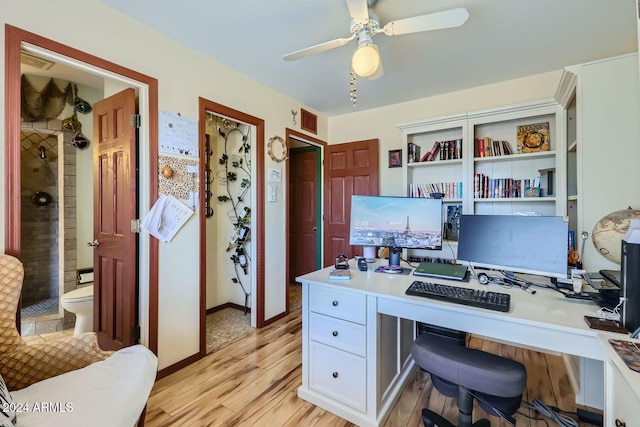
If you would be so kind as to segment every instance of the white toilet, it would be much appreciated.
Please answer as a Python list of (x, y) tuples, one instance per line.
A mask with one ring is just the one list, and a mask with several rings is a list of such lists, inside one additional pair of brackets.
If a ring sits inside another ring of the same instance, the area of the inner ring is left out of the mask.
[(74, 331), (74, 335), (93, 331), (93, 291), (94, 287), (92, 283), (91, 285), (83, 286), (64, 294), (61, 299), (61, 304), (64, 309), (76, 315), (76, 319)]

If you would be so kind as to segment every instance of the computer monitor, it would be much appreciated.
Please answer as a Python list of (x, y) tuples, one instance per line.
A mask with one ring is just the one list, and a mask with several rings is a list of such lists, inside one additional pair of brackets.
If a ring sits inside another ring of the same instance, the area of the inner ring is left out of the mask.
[(428, 198), (416, 198), (385, 196), (367, 196), (353, 195), (351, 201), (350, 235), (349, 240), (350, 245), (389, 247), (389, 267), (400, 266), (400, 252), (402, 248), (417, 249), (430, 249), (437, 250), (442, 249), (442, 234), (443, 224), (442, 199)]
[(506, 273), (515, 272), (562, 278), (567, 278), (568, 246), (568, 222), (561, 217), (553, 216), (484, 215), (461, 215), (457, 259), (468, 263), (472, 266), (482, 267), (500, 270)]

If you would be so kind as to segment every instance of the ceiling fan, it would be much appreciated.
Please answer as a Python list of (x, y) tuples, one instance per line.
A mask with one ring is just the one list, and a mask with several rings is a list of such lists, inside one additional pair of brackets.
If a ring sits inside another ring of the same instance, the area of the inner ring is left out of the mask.
[(383, 33), (388, 36), (392, 36), (441, 29), (457, 27), (465, 23), (469, 16), (466, 8), (458, 8), (392, 21), (381, 27), (377, 16), (369, 11), (369, 7), (374, 5), (376, 0), (345, 0), (351, 17), (350, 37), (340, 38), (316, 45), (284, 55), (283, 60), (288, 61), (293, 61), (338, 47), (342, 46), (353, 40), (357, 40), (357, 47), (352, 57), (351, 66), (354, 73), (361, 77), (367, 77), (371, 79), (379, 78), (382, 74), (382, 66), (379, 52), (377, 47), (371, 39), (378, 33)]

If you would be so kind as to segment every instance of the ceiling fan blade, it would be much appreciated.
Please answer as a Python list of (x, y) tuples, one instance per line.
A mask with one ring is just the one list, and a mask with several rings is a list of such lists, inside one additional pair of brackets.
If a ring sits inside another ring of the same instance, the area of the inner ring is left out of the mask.
[(355, 21), (364, 20), (369, 20), (368, 7), (367, 0), (346, 0), (347, 7), (348, 7), (351, 18)]
[(338, 47), (342, 46), (346, 44), (350, 41), (354, 39), (356, 35), (354, 33), (351, 37), (347, 38), (341, 38), (326, 42), (316, 45), (297, 51), (284, 55), (283, 58), (286, 61), (293, 61), (315, 54), (319, 53)]
[(456, 27), (460, 26), (466, 22), (469, 16), (468, 11), (464, 8), (456, 8), (450, 10), (417, 16), (409, 18), (392, 21), (386, 24), (381, 31), (390, 36), (426, 31)]

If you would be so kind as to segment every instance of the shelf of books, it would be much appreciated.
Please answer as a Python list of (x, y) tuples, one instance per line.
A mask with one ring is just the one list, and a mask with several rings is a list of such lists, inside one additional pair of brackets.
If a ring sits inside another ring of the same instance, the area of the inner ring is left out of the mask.
[(556, 155), (555, 151), (543, 151), (541, 152), (528, 153), (518, 154), (509, 154), (493, 156), (481, 157), (475, 157), (473, 161), (477, 163), (490, 162), (508, 161), (525, 160), (529, 161), (534, 158), (554, 158)]

